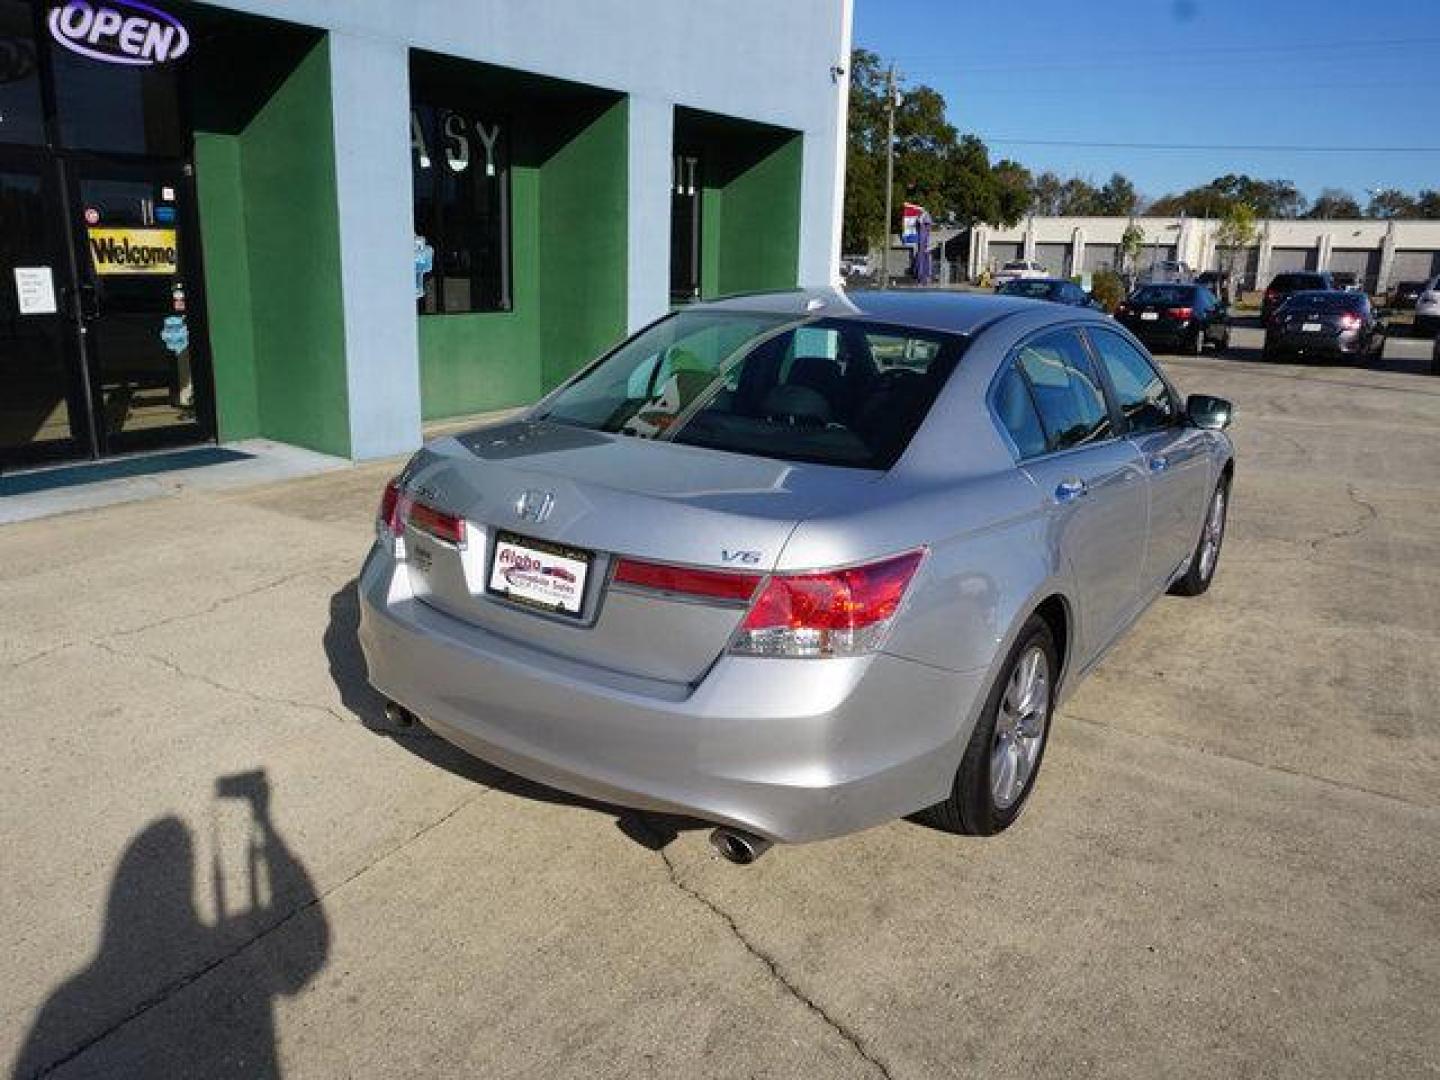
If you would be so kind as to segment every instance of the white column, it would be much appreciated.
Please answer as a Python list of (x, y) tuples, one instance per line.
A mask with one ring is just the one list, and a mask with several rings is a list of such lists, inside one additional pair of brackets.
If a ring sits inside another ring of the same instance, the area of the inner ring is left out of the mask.
[[(840, 246), (842, 229), (848, 110), (848, 75), (835, 72), (849, 72), (853, 0), (840, 0), (839, 39), (835, 44), (833, 72), (806, 72), (805, 78), (825, 78), (830, 80), (833, 105), (823, 126), (803, 133), (798, 280), (800, 287), (818, 287), (839, 284)], [(886, 249), (884, 266), (888, 270), (890, 251)]]
[(1376, 293), (1386, 292), (1390, 284), (1397, 248), (1396, 221), (1392, 218), (1387, 224), (1381, 247), (1381, 256), (1375, 288)]
[(1317, 255), (1316, 270), (1325, 271), (1329, 269), (1330, 261), (1333, 248), (1333, 233), (1327, 229), (1317, 235)]
[(1082, 226), (1077, 226), (1072, 229), (1070, 260), (1070, 276), (1079, 276), (1083, 274), (1084, 261), (1086, 242), (1086, 233)]
[(409, 92), (408, 53), (402, 42), (330, 32), (329, 42), (351, 454), (356, 461), (412, 451), (422, 439), (417, 322), (414, 295), (413, 197), (409, 140)]
[(670, 285), (671, 203), (674, 114), (671, 102), (633, 95), (628, 99), (627, 328), (632, 332), (663, 315), (668, 310)]

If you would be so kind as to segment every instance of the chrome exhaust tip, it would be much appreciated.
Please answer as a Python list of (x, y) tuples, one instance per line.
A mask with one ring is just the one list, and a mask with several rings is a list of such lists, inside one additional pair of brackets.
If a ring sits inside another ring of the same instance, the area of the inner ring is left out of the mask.
[(417, 720), (413, 713), (396, 702), (387, 700), (384, 711), (387, 723), (394, 729), (402, 729), (409, 728), (415, 725)]
[(721, 827), (711, 831), (710, 842), (724, 859), (738, 865), (748, 865), (756, 861), (772, 846), (774, 842), (744, 831), (727, 827)]

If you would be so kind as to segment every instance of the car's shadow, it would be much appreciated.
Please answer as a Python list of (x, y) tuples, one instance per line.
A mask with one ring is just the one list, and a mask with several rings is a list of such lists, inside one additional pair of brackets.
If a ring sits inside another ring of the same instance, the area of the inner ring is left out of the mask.
[(372, 732), (388, 738), (408, 752), (467, 781), (502, 790), (508, 794), (535, 801), (580, 808), (614, 817), (617, 828), (631, 840), (650, 850), (660, 851), (685, 831), (713, 829), (713, 824), (689, 817), (637, 810), (571, 794), (513, 774), (472, 756), (418, 724), (395, 724), (386, 715), (386, 699), (370, 686), (358, 640), (359, 612), (357, 581), (353, 579), (331, 596), (329, 621), (322, 639), (332, 677), (344, 707)]

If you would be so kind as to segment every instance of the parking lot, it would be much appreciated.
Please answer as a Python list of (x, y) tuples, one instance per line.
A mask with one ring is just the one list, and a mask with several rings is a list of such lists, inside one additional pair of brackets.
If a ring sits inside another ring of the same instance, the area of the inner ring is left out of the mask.
[(1440, 379), (1428, 376), (1429, 342), (1393, 339), (1370, 367), (1259, 364), (1259, 331), (1241, 328), (1231, 355), (1167, 361), (1180, 386), (1233, 398), (1238, 465), (1229, 536), (1215, 588), (1200, 600), (1162, 599), (1061, 711), (1034, 800), (1017, 828), (989, 841), (951, 837), (906, 820), (835, 842), (777, 849), (748, 869), (721, 862), (698, 827), (590, 805), (496, 772), (418, 731), (387, 733), (356, 648), (354, 582), (389, 463), (233, 492), (201, 492), (0, 528), (0, 672), (12, 735), (0, 811), (0, 942), (9, 975), (0, 991), (0, 1045), (20, 1075), (89, 1076), (929, 1076), (1012, 1075), (1383, 1077), (1440, 1076)]

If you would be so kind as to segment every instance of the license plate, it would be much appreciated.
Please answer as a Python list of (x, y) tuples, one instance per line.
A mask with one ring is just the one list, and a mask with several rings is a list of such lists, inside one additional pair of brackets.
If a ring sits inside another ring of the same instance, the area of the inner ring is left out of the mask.
[(500, 532), (495, 542), (487, 591), (516, 602), (543, 610), (575, 617), (581, 614), (587, 579), (593, 557), (591, 552)]
[(1320, 332), (1323, 328), (1321, 323), (1309, 322), (1301, 324), (1301, 330), (1304, 332)]
[(1159, 319), (1159, 314), (1156, 312), (1142, 312), (1140, 318), (1144, 321), (1155, 321)]

